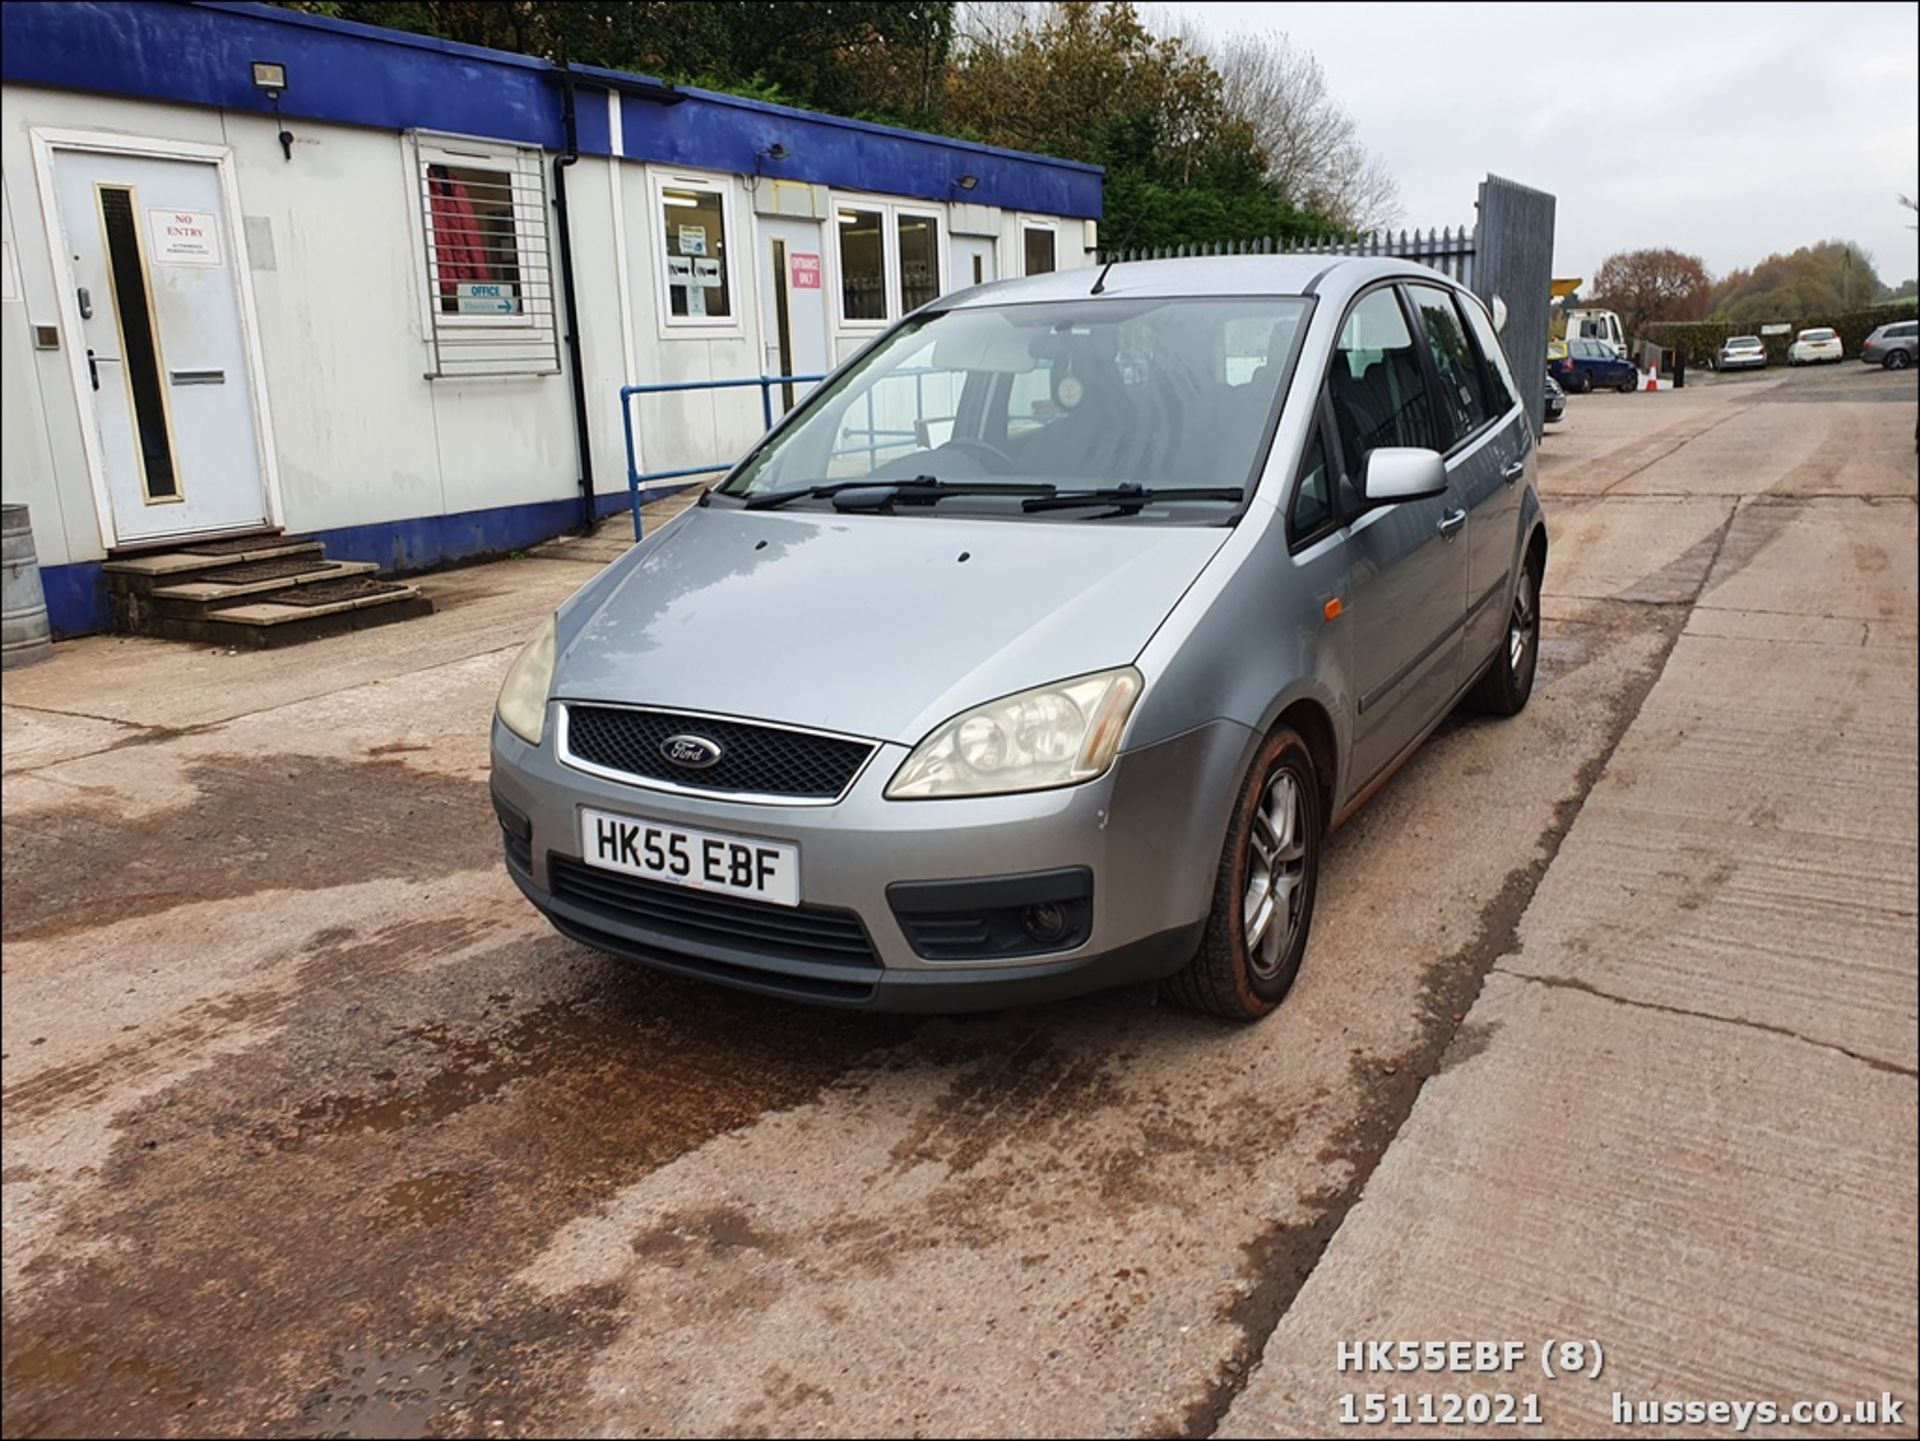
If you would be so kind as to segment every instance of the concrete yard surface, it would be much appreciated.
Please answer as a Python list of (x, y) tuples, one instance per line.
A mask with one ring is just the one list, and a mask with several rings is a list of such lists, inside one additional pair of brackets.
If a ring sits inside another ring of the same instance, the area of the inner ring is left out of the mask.
[[(1700, 568), (1703, 587), (1662, 675), (1593, 788), (1482, 995), (1351, 1216), (1267, 1345), (1263, 1367), (1227, 1416), (1224, 1435), (1332, 1434), (1347, 1392), (1541, 1392), (1545, 1433), (1582, 1436), (1647, 1429), (1613, 1424), (1612, 1395), (1646, 1401), (1909, 1399), (1907, 1436), (1915, 1426), (1916, 1155), (1916, 536), (1909, 456), (1904, 490), (1783, 501), (1769, 489), (1742, 497)], [(1339, 1341), (1397, 1338), (1596, 1338), (1607, 1359), (1601, 1379), (1548, 1381), (1531, 1363), (1521, 1375), (1380, 1376), (1336, 1371)], [(1761, 427), (1763, 404), (1716, 434)], [(1888, 417), (1910, 434), (1911, 411)]]
[[(487, 721), (502, 672), (534, 624), (625, 545), (625, 518), (514, 560), (426, 577), (433, 616), (284, 651), (238, 654), (100, 636), (4, 683), (4, 1430), (6, 1434), (1184, 1435), (1336, 1434), (1344, 1393), (1538, 1392), (1546, 1433), (1605, 1432), (1609, 1399), (1842, 1399), (1915, 1395), (1915, 384), (1905, 376), (1834, 371), (1648, 395), (1578, 395), (1543, 444), (1542, 486), (1553, 536), (1537, 692), (1511, 722), (1455, 716), (1327, 848), (1312, 942), (1294, 995), (1264, 1023), (1234, 1028), (1123, 994), (980, 1016), (920, 1020), (811, 1009), (640, 972), (552, 933), (505, 876), (485, 785)], [(1339, 1341), (1525, 1339), (1526, 1375), (1358, 1375), (1335, 1367)], [(1546, 1337), (1600, 1341), (1602, 1377), (1546, 1381), (1533, 1356)]]

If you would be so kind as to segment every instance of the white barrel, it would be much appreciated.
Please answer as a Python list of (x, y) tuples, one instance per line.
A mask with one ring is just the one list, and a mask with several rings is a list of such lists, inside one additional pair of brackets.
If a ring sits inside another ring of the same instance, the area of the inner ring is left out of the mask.
[(0, 668), (12, 668), (36, 663), (51, 654), (51, 634), (44, 594), (33, 543), (28, 506), (9, 504), (0, 507), (0, 562), (3, 566), (3, 583), (0, 587)]

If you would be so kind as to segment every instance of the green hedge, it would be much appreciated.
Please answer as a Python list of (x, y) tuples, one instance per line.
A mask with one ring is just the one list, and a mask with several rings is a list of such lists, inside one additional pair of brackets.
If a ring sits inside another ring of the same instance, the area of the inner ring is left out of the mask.
[[(1916, 300), (1910, 298), (1852, 312), (1799, 318), (1786, 321), (1790, 328), (1786, 333), (1760, 336), (1767, 347), (1770, 364), (1786, 364), (1789, 348), (1799, 330), (1829, 325), (1840, 335), (1846, 355), (1857, 355), (1866, 336), (1879, 326), (1916, 316)], [(1690, 366), (1711, 365), (1721, 345), (1733, 335), (1758, 334), (1758, 325), (1706, 320), (1693, 322), (1656, 322), (1645, 325), (1646, 339), (1667, 349), (1684, 349)]]

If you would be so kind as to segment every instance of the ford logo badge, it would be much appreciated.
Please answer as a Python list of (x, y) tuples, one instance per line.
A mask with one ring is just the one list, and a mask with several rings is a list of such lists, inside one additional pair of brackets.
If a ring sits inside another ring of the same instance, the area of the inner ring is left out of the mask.
[(711, 740), (701, 736), (683, 733), (670, 736), (661, 743), (660, 750), (665, 759), (676, 766), (688, 769), (702, 770), (712, 767), (721, 759), (723, 752), (721, 746)]

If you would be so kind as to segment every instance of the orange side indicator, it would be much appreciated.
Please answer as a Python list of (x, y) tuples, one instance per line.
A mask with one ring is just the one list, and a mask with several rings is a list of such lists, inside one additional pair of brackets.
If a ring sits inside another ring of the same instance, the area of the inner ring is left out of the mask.
[(1341, 600), (1337, 597), (1326, 600), (1323, 609), (1324, 618), (1329, 622), (1335, 620), (1342, 612), (1343, 608)]

